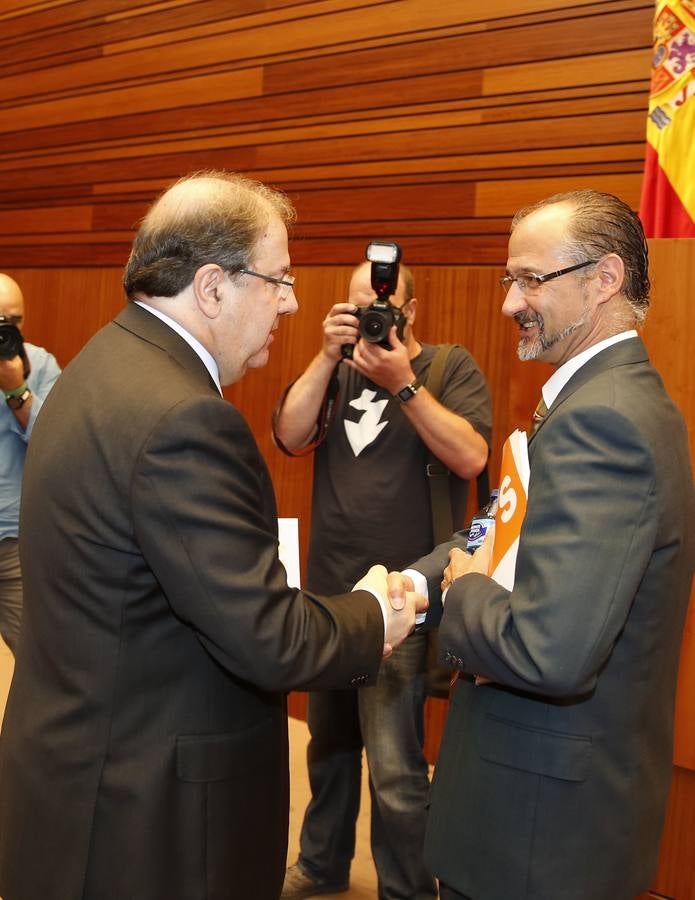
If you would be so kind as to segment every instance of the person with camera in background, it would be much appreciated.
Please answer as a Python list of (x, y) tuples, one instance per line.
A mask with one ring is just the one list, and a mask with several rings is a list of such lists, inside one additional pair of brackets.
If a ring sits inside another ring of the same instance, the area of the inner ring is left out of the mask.
[(18, 547), (18, 531), (21, 484), (26, 450), (36, 416), (46, 396), (60, 374), (60, 369), (54, 356), (41, 347), (24, 342), (20, 329), (24, 316), (24, 298), (19, 285), (8, 275), (0, 273), (0, 388), (3, 392), (5, 401), (0, 410), (0, 633), (10, 650), (15, 654), (21, 621), (22, 599), (22, 583)]
[[(430, 450), (450, 473), (448, 480), (454, 522), (463, 521), (467, 483), (486, 467), (491, 433), (491, 404), (486, 382), (470, 353), (458, 345), (448, 354), (437, 399), (423, 386), (438, 347), (418, 341), (413, 330), (417, 305), (411, 272), (397, 265), (391, 299), (379, 297), (372, 265), (367, 261), (353, 270), (347, 302), (335, 302), (324, 319), (322, 347), (304, 372), (286, 391), (274, 414), (273, 431), (278, 447), (292, 456), (315, 450), (307, 587), (319, 591), (340, 591), (377, 556), (385, 565), (412, 560), (418, 546), (426, 553), (433, 545), (430, 493), (426, 471)], [(381, 900), (422, 900), (438, 896), (435, 881), (424, 867), (422, 857), (429, 778), (423, 750), (423, 715), (428, 635), (414, 633), (383, 664), (375, 686), (308, 693), (308, 725), (311, 736), (307, 756), (312, 797), (303, 819), (298, 862), (287, 870), (282, 897), (288, 900), (347, 890), (360, 800), (362, 748), (366, 748), (371, 799), (371, 842)], [(382, 314), (386, 322), (380, 341), (370, 340)]]

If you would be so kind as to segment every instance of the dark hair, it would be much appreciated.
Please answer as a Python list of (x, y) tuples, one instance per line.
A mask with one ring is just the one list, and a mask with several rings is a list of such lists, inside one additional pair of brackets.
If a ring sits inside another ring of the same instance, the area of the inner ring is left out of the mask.
[(625, 202), (612, 194), (591, 190), (580, 190), (557, 194), (517, 212), (512, 221), (511, 230), (524, 218), (539, 209), (557, 203), (570, 203), (574, 208), (569, 222), (567, 248), (571, 261), (579, 262), (589, 259), (597, 259), (609, 253), (616, 253), (622, 260), (626, 269), (622, 290), (639, 322), (644, 320), (649, 304), (648, 247), (639, 217)]
[(239, 175), (222, 171), (197, 172), (177, 181), (156, 200), (142, 221), (134, 240), (123, 278), (124, 289), (129, 300), (139, 293), (149, 297), (174, 297), (191, 283), (196, 271), (206, 263), (216, 263), (227, 272), (233, 273), (250, 265), (252, 252), (265, 227), (273, 217), (279, 217), (286, 226), (294, 221), (296, 214), (291, 202), (280, 192)]

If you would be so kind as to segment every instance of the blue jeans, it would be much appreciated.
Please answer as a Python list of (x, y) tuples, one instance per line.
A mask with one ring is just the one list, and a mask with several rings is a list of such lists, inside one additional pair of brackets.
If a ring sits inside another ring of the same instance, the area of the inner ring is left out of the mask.
[(339, 884), (347, 881), (355, 847), (355, 829), (360, 800), (362, 746), (366, 749), (371, 800), (371, 846), (378, 878), (380, 900), (429, 900), (438, 896), (435, 881), (424, 867), (422, 856), (429, 783), (428, 768), (423, 751), (423, 717), (427, 646), (426, 635), (412, 635), (382, 664), (376, 685), (352, 691), (310, 692), (308, 704), (308, 722), (311, 738), (307, 753), (312, 798), (306, 811), (300, 838), (300, 865), (314, 878)]

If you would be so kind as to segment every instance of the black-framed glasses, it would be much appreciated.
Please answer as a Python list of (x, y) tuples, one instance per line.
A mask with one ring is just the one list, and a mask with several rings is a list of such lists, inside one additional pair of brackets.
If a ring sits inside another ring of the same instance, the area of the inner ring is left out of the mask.
[(587, 260), (550, 273), (539, 275), (531, 273), (522, 274), (514, 277), (507, 275), (500, 278), (500, 283), (506, 293), (509, 290), (512, 284), (516, 283), (518, 288), (524, 293), (535, 290), (545, 283), (558, 277), (591, 265), (597, 264), (598, 260)]
[(286, 290), (280, 292), (280, 299), (284, 299), (288, 296), (290, 289), (294, 289), (295, 281), (295, 276), (290, 275), (286, 275), (282, 278), (263, 274), (246, 268), (242, 268), (238, 272), (248, 275), (259, 278), (267, 282), (277, 286), (286, 288)]

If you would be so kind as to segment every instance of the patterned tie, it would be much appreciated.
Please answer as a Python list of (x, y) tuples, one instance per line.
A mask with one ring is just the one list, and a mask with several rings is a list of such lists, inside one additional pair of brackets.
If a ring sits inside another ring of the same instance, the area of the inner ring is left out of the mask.
[(532, 433), (535, 433), (548, 411), (548, 409), (542, 396), (533, 414), (532, 421)]

